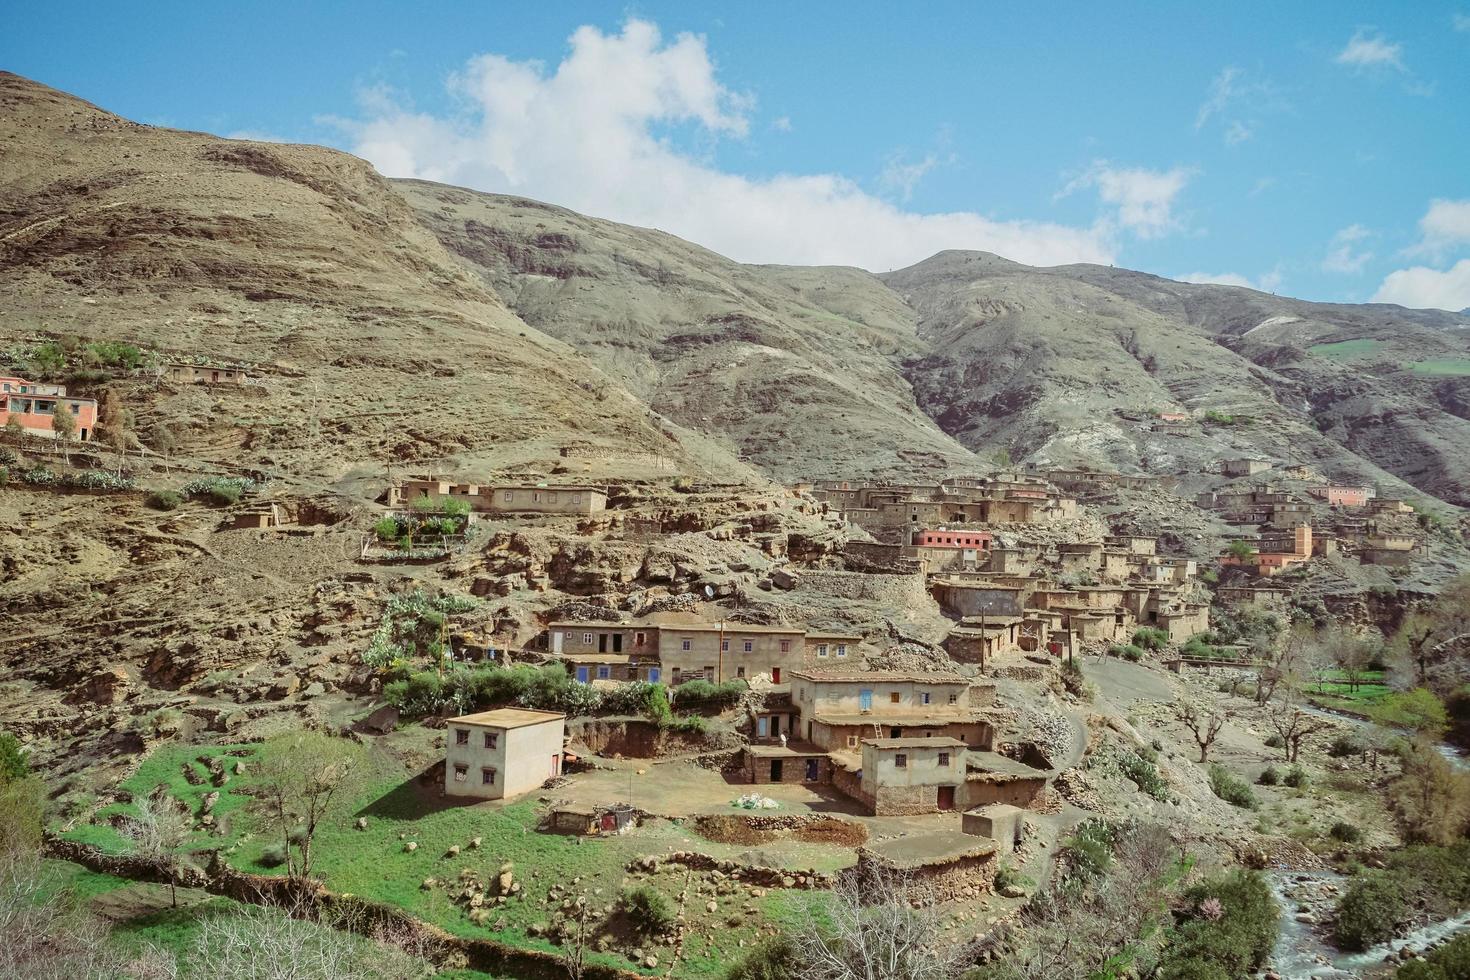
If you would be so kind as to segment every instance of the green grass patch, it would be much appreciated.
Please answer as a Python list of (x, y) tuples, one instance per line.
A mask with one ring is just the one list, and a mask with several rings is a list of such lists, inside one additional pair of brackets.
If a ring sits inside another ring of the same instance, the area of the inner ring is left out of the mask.
[(1412, 373), (1433, 376), (1470, 376), (1470, 358), (1439, 358), (1413, 362), (1408, 365)]
[(1377, 353), (1383, 346), (1383, 341), (1364, 338), (1330, 343), (1312, 345), (1308, 349), (1310, 353), (1333, 359), (1353, 359), (1372, 355)]
[[(527, 935), (528, 926), (551, 919), (551, 908), (543, 902), (550, 889), (597, 889), (610, 902), (630, 883), (623, 869), (634, 857), (691, 845), (692, 829), (658, 822), (625, 837), (583, 838), (538, 832), (539, 806), (532, 797), (507, 804), (492, 802), (465, 803), (442, 797), (438, 784), (423, 785), (386, 751), (376, 749), (372, 756), (375, 771), (346, 817), (320, 827), (313, 847), (315, 872), (332, 890), (387, 902), (459, 936), (496, 939), (518, 947), (561, 952), (553, 943)], [(197, 834), (198, 847), (221, 848), (224, 858), (240, 870), (263, 874), (284, 874), (284, 867), (266, 867), (259, 859), (277, 840), (255, 833), (245, 812), (252, 763), (261, 747), (168, 745), (157, 749), (121, 787), (139, 796), (161, 784), (197, 813), (205, 794), (214, 790), (200, 756), (222, 757), (232, 772), (236, 751), (242, 754), (248, 771), (228, 780), (213, 811), (225, 832)], [(730, 927), (723, 921), (730, 911), (722, 905), (714, 940), (694, 943), (677, 975), (692, 978), (720, 978), (745, 939), (747, 947), (757, 941), (761, 916), (748, 926)], [(475, 926), (453, 898), (461, 869), (473, 869), (483, 881), (493, 880), (503, 862), (512, 862), (522, 896), (494, 908), (487, 926)], [(105, 820), (131, 811), (131, 804), (116, 804), (99, 810), (99, 823), (79, 826), (64, 835), (118, 853), (125, 841)], [(137, 926), (139, 937), (154, 930), (170, 943), (187, 943), (191, 927), (185, 920), (160, 914)], [(779, 889), (763, 901), (773, 917), (799, 915)], [(684, 876), (666, 873), (645, 880), (675, 900)], [(594, 954), (593, 960), (628, 968), (624, 955)], [(705, 915), (703, 899), (690, 907), (691, 918)], [(369, 819), (366, 831), (354, 828), (358, 815)], [(442, 883), (426, 890), (421, 884), (431, 877)], [(452, 844), (462, 848), (459, 856), (445, 857)], [(483, 841), (479, 850), (468, 847), (476, 836)], [(413, 853), (405, 851), (406, 840), (418, 843)], [(200, 784), (184, 776), (186, 768)]]

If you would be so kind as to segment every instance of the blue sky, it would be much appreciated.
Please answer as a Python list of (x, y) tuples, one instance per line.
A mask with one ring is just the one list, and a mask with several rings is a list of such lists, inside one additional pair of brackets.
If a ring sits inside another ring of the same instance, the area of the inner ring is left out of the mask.
[(363, 155), (389, 175), (418, 176), (547, 200), (596, 215), (662, 228), (744, 261), (848, 263), (880, 271), (917, 261), (942, 248), (983, 248), (1036, 264), (1099, 260), (1179, 278), (1215, 278), (1320, 300), (1382, 300), (1455, 309), (1470, 306), (1470, 3), (944, 4), (901, 11), (893, 4), (597, 4), (197, 3), (9, 4), (0, 15), (0, 65), (144, 122), (236, 135), (324, 143)]

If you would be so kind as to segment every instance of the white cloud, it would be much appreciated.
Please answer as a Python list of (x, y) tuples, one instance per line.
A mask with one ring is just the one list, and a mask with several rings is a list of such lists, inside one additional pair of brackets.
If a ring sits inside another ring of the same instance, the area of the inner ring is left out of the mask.
[(775, 131), (784, 133), (792, 131), (793, 125), (790, 117), (783, 115), (772, 120), (771, 127)]
[(1173, 212), (1175, 200), (1195, 172), (1188, 168), (1177, 167), (1164, 172), (1139, 168), (1118, 168), (1101, 159), (1087, 171), (1069, 182), (1057, 196), (1063, 197), (1085, 187), (1095, 187), (1102, 201), (1117, 208), (1112, 221), (1143, 238), (1156, 238), (1179, 228), (1179, 222)]
[(1409, 250), (1410, 254), (1421, 254), (1442, 255), (1447, 249), (1470, 242), (1470, 200), (1433, 199), (1419, 223), (1421, 241)]
[[(704, 142), (748, 134), (751, 104), (719, 83), (703, 37), (683, 33), (667, 42), (652, 23), (630, 19), (618, 34), (583, 26), (572, 34), (566, 58), (553, 67), (486, 54), (473, 58), (450, 82), (459, 110), (442, 116), (410, 111), (389, 99), (371, 98), (364, 106), (365, 120), (333, 120), (348, 136), (352, 149), (390, 176), (416, 177), (541, 199), (606, 218), (661, 228), (744, 261), (852, 264), (879, 270), (910, 264), (945, 248), (983, 248), (1026, 263), (1112, 262), (1117, 248), (1113, 226), (1101, 222), (1089, 228), (1026, 220), (998, 220), (976, 212), (914, 214), (862, 190), (852, 179), (836, 174), (785, 174), (756, 179), (724, 170), (679, 146), (678, 137)], [(1149, 229), (1158, 221), (1133, 222)]]
[(1224, 111), (1233, 98), (1239, 94), (1238, 83), (1243, 74), (1243, 70), (1233, 66), (1224, 68), (1212, 81), (1208, 97), (1198, 110), (1195, 125), (1196, 130), (1201, 129), (1212, 116)]
[(1422, 265), (1392, 272), (1385, 279), (1373, 298), (1375, 302), (1393, 303), (1412, 308), (1426, 308), (1458, 311), (1470, 308), (1470, 259), (1462, 259), (1443, 272)]
[(1452, 21), (1454, 29), (1459, 32), (1470, 32), (1470, 15), (1457, 12), (1452, 15)]
[(1371, 236), (1371, 232), (1361, 225), (1354, 224), (1340, 230), (1334, 235), (1329, 245), (1329, 250), (1321, 265), (1323, 271), (1348, 274), (1359, 273), (1374, 256), (1371, 251), (1359, 251), (1356, 245)]
[(1270, 79), (1252, 78), (1241, 68), (1227, 65), (1211, 82), (1206, 98), (1197, 111), (1195, 123), (1196, 131), (1202, 130), (1213, 119), (1217, 118), (1223, 127), (1223, 138), (1227, 145), (1236, 145), (1254, 137), (1261, 123), (1253, 116), (1285, 110), (1290, 107)]
[(908, 201), (919, 181), (940, 162), (936, 154), (929, 154), (920, 160), (911, 162), (906, 160), (901, 153), (889, 157), (879, 178), (880, 183), (884, 188), (896, 192), (903, 201)]
[(1392, 68), (1402, 72), (1407, 70), (1402, 58), (1403, 52), (1402, 44), (1390, 41), (1380, 33), (1366, 29), (1359, 29), (1335, 59), (1337, 63), (1358, 69)]
[(1214, 273), (1194, 272), (1176, 277), (1178, 281), (1199, 284), (1211, 284), (1242, 287), (1267, 292), (1275, 292), (1282, 280), (1282, 276), (1278, 268), (1264, 274), (1256, 281), (1236, 273)]

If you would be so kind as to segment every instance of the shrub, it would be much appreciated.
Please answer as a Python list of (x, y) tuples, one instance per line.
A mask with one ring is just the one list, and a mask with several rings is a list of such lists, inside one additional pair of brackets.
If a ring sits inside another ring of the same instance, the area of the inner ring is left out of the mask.
[(1091, 878), (1103, 874), (1113, 863), (1113, 847), (1117, 834), (1113, 825), (1100, 819), (1090, 818), (1079, 825), (1073, 836), (1065, 842), (1064, 853), (1071, 877)]
[(998, 891), (1008, 887), (1015, 886), (1026, 888), (1035, 888), (1035, 881), (1009, 865), (1003, 865), (997, 872), (994, 883), (994, 888)]
[(186, 497), (204, 500), (217, 506), (226, 506), (235, 504), (244, 496), (254, 492), (259, 487), (253, 480), (241, 477), (209, 477), (194, 480), (185, 484), (180, 491)]
[(1213, 764), (1209, 771), (1209, 780), (1211, 788), (1217, 797), (1236, 807), (1254, 809), (1257, 805), (1257, 801), (1249, 787), (1244, 781), (1219, 764)]
[(1283, 778), (1283, 782), (1286, 786), (1294, 788), (1305, 788), (1309, 782), (1309, 778), (1305, 770), (1298, 765), (1294, 765), (1286, 774)]
[(1335, 758), (1342, 758), (1357, 755), (1361, 755), (1364, 751), (1364, 746), (1362, 742), (1356, 735), (1348, 734), (1340, 734), (1334, 738), (1329, 747), (1328, 754)]
[(669, 730), (683, 735), (703, 735), (707, 729), (707, 721), (702, 717), (695, 714), (678, 718), (668, 723)]
[(1110, 655), (1124, 659), (1133, 662), (1138, 662), (1144, 657), (1144, 651), (1139, 647), (1132, 644), (1114, 644), (1109, 649)]
[(275, 868), (285, 864), (286, 860), (284, 845), (280, 844), (272, 844), (264, 848), (257, 860), (258, 865), (268, 868)]
[(1267, 766), (1260, 774), (1258, 778), (1258, 784), (1268, 786), (1276, 786), (1280, 781), (1280, 776), (1274, 766)]
[(151, 508), (162, 511), (171, 511), (176, 509), (183, 503), (183, 498), (179, 493), (169, 490), (151, 492), (145, 500), (146, 505)]
[(1261, 969), (1274, 949), (1279, 933), (1279, 909), (1265, 878), (1257, 871), (1238, 870), (1204, 881), (1188, 890), (1184, 896), (1190, 916), (1177, 929), (1161, 960), (1159, 975), (1164, 980), (1204, 980), (1209, 977), (1224, 980), (1247, 976)]
[(18, 460), (17, 455), (11, 450), (0, 445), (0, 465), (7, 466), (12, 466), (16, 464)]
[(18, 738), (7, 732), (0, 732), (0, 785), (16, 780), (22, 779), (29, 775), (30, 769), (24, 748)]
[(662, 893), (649, 885), (641, 885), (627, 890), (621, 896), (621, 907), (636, 929), (646, 935), (651, 935), (666, 932), (675, 925), (676, 913), (670, 900)]
[(783, 934), (771, 938), (752, 949), (725, 974), (725, 980), (796, 980), (805, 965), (794, 942), (787, 936)]
[(748, 689), (748, 683), (738, 679), (717, 684), (701, 679), (695, 679), (682, 684), (673, 690), (673, 703), (680, 706), (699, 705), (723, 709), (731, 707), (738, 703)]
[(378, 538), (383, 541), (392, 541), (397, 539), (402, 533), (399, 522), (395, 517), (386, 516), (374, 523), (373, 529)]
[(1285, 739), (1280, 734), (1272, 734), (1266, 738), (1264, 743), (1267, 747), (1274, 748), (1285, 748)]
[(1166, 631), (1151, 627), (1139, 627), (1134, 633), (1131, 639), (1132, 645), (1140, 647), (1146, 650), (1155, 651), (1162, 649), (1167, 645), (1169, 637)]
[(1142, 791), (1157, 800), (1166, 801), (1170, 798), (1167, 784), (1152, 761), (1139, 752), (1125, 751), (1118, 756), (1119, 765), (1124, 775), (1132, 781)]
[(1336, 907), (1334, 935), (1337, 945), (1346, 950), (1362, 950), (1393, 937), (1408, 920), (1410, 913), (1410, 903), (1401, 878), (1394, 872), (1369, 872), (1352, 883)]
[(1361, 842), (1363, 835), (1361, 829), (1354, 824), (1342, 821), (1338, 821), (1333, 824), (1329, 831), (1329, 835), (1334, 839), (1344, 843), (1353, 844)]
[(1401, 967), (1395, 975), (1395, 980), (1470, 980), (1470, 934), (1462, 934), (1448, 941), (1444, 945), (1425, 954), (1422, 959), (1413, 960)]

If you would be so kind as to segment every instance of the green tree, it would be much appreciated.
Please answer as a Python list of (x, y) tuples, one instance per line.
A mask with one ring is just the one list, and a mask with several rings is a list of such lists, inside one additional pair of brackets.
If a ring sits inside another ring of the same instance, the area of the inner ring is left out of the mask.
[(321, 823), (344, 816), (366, 771), (366, 757), (360, 745), (316, 731), (284, 732), (267, 740), (262, 746), (255, 779), (250, 788), (254, 810), (264, 832), (274, 833), (282, 842), (289, 875), (303, 881), (309, 878), (313, 861), (312, 846)]
[(1369, 709), (1369, 716), (1376, 723), (1386, 727), (1406, 729), (1414, 736), (1435, 739), (1441, 737), (1448, 726), (1448, 714), (1445, 706), (1433, 692), (1425, 688), (1417, 688), (1410, 691), (1393, 693), (1383, 698)]
[(1255, 558), (1257, 554), (1257, 550), (1244, 540), (1233, 540), (1226, 546), (1226, 554), (1242, 562), (1247, 562)]
[(13, 443), (19, 443), (24, 441), (26, 432), (18, 416), (14, 414), (10, 414), (4, 426), (4, 432), (7, 440)]
[(21, 743), (15, 736), (7, 732), (0, 732), (0, 785), (6, 784), (14, 780), (22, 779), (30, 774), (30, 767)]

